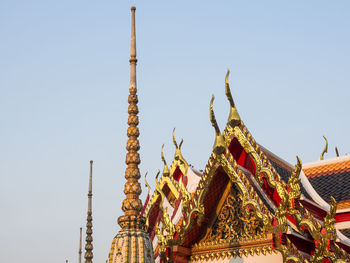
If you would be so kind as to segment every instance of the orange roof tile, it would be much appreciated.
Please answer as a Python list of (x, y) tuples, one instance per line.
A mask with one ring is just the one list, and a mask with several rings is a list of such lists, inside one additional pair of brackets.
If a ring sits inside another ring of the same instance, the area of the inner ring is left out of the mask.
[(333, 162), (328, 162), (324, 164), (320, 163), (319, 165), (305, 168), (304, 167), (303, 171), (308, 178), (323, 176), (332, 174), (336, 173), (349, 172), (350, 170), (350, 160), (342, 160), (338, 161), (336, 160)]
[(350, 208), (350, 200), (344, 200), (337, 203), (337, 210), (344, 209), (346, 209)]

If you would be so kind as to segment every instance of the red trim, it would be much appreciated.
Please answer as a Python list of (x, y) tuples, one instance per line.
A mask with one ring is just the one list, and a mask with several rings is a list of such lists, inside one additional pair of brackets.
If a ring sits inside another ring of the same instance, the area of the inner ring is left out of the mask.
[(183, 175), (179, 167), (177, 166), (173, 174), (173, 178), (177, 181), (179, 181), (180, 177)]
[(337, 213), (335, 216), (335, 219), (337, 223), (343, 222), (350, 221), (350, 212), (345, 212), (341, 213)]
[(150, 198), (149, 194), (147, 194), (147, 198), (146, 199), (142, 210), (140, 215), (143, 216), (143, 215), (145, 211)]
[(310, 255), (311, 254), (313, 253), (315, 249), (315, 245), (313, 241), (306, 240), (302, 238), (295, 235), (290, 234), (283, 234), (283, 236), (282, 238), (285, 243), (285, 235), (288, 237), (288, 238), (298, 249), (299, 250), (306, 253)]
[(182, 199), (182, 193), (180, 193), (179, 196), (180, 197), (176, 200), (174, 209), (173, 214), (171, 218), (172, 221), (173, 219), (174, 218), (176, 214)]
[(236, 161), (238, 165), (239, 165), (245, 168), (251, 172), (254, 176), (256, 169), (255, 164), (251, 157), (245, 151), (237, 139), (236, 137), (232, 138), (231, 142), (228, 148), (230, 152)]

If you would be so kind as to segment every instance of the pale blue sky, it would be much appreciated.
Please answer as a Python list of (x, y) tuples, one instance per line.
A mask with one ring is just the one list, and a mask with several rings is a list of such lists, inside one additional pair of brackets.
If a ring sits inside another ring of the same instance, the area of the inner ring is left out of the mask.
[(210, 126), (208, 108), (212, 92), (216, 95), (214, 109), (221, 128), (225, 125), (229, 107), (224, 94), (224, 79), (227, 67), (231, 69), (230, 84), (240, 115), (258, 142), (291, 163), (295, 163), (295, 155), (299, 155), (304, 162), (317, 161), (324, 145), (322, 134), (329, 138), (330, 150), (326, 157), (335, 157), (334, 146), (338, 146), (340, 154), (350, 153), (350, 128), (349, 115), (350, 83), (350, 5), (349, 1), (201, 1), (94, 1), (88, 0), (32, 1), (0, 0), (0, 119), (1, 123), (0, 136), (0, 262), (54, 263), (78, 261), (79, 227), (85, 225), (86, 215), (89, 160), (95, 160), (93, 209), (94, 225), (94, 262), (105, 262), (113, 236), (118, 232), (117, 219), (121, 212), (127, 121), (127, 100), (129, 80), (130, 6), (136, 5), (137, 52), (139, 61), (137, 69), (140, 117), (142, 174), (149, 170), (151, 186), (157, 169), (161, 168), (160, 147), (165, 142), (165, 156), (170, 163), (175, 151), (170, 139), (173, 127), (177, 126), (176, 137), (184, 138), (183, 153), (187, 161), (199, 169), (205, 168), (214, 139), (214, 129)]

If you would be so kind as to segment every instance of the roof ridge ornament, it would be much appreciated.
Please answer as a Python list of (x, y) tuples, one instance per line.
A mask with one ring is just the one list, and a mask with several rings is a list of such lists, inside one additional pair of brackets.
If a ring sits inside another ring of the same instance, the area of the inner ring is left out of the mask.
[(230, 71), (228, 68), (227, 73), (225, 79), (225, 92), (226, 96), (230, 103), (230, 113), (228, 119), (228, 123), (232, 128), (241, 124), (241, 119), (235, 106), (235, 105), (231, 92), (228, 79)]
[(328, 141), (326, 137), (324, 135), (323, 137), (326, 142), (326, 143), (325, 147), (321, 154), (320, 159), (320, 160), (324, 160), (324, 154), (328, 152)]
[(210, 103), (210, 121), (215, 130), (216, 136), (213, 148), (213, 151), (218, 154), (222, 154), (225, 150), (225, 141), (223, 136), (220, 131), (220, 129), (217, 123), (214, 112), (213, 107), (213, 102), (215, 98), (214, 94), (213, 93)]
[(339, 157), (339, 152), (337, 147), (335, 147), (336, 156)]
[(181, 139), (181, 141), (179, 145), (177, 143), (175, 136), (175, 131), (176, 127), (174, 127), (172, 135), (173, 139), (173, 144), (174, 144), (176, 148), (175, 154), (174, 158), (176, 162), (177, 161), (181, 164), (185, 166), (185, 169), (186, 173), (189, 166), (187, 162), (184, 158), (182, 154), (181, 149), (183, 143), (183, 139)]
[(150, 195), (151, 189), (150, 185), (148, 183), (146, 178), (148, 173), (147, 171), (144, 176), (145, 185), (148, 189), (148, 195)]
[(164, 164), (163, 172), (162, 175), (165, 176), (169, 176), (170, 174), (170, 172), (164, 156), (163, 147), (164, 149), (164, 143), (161, 148), (161, 158)]

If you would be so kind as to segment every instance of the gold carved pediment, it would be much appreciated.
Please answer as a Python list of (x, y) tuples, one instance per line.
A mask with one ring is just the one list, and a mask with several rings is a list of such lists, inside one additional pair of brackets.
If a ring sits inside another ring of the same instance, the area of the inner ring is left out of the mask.
[(236, 243), (241, 240), (254, 239), (265, 236), (266, 230), (262, 220), (258, 219), (253, 211), (247, 213), (243, 211), (241, 196), (235, 184), (229, 183), (216, 212), (216, 215), (206, 233), (204, 237), (199, 243)]

